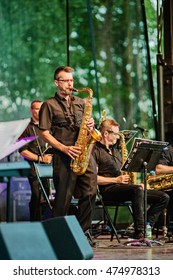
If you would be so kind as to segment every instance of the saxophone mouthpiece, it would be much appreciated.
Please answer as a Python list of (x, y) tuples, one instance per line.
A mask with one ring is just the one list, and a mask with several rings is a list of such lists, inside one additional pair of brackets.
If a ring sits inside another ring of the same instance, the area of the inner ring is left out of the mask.
[(74, 88), (71, 88), (72, 91), (77, 92), (78, 92), (78, 90)]

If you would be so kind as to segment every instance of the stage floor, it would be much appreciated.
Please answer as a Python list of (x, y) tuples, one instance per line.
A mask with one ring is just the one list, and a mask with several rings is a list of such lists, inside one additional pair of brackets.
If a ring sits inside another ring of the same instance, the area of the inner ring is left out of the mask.
[[(114, 237), (113, 241), (110, 241), (110, 235), (101, 235), (95, 239), (98, 243), (97, 248), (93, 248), (94, 254), (93, 260), (173, 260), (173, 240), (172, 236), (169, 241), (168, 239), (164, 240), (162, 236), (159, 236), (157, 239), (155, 238), (152, 239), (151, 247), (147, 246), (127, 246), (129, 245), (125, 244), (131, 240), (127, 238), (120, 238), (121, 243), (118, 243), (117, 239)], [(159, 243), (155, 243), (155, 241), (159, 241)], [(142, 244), (146, 244), (145, 242)]]

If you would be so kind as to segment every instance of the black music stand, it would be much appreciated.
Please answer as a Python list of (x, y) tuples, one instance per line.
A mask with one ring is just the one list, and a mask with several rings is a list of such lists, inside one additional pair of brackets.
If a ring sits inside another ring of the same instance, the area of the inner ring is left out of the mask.
[(144, 180), (144, 239), (146, 235), (146, 231), (147, 203), (147, 173), (155, 169), (155, 168), (163, 150), (169, 143), (167, 142), (160, 141), (156, 141), (138, 138), (135, 138), (134, 141), (131, 151), (126, 161), (123, 165), (121, 169), (122, 170), (128, 172), (143, 172)]

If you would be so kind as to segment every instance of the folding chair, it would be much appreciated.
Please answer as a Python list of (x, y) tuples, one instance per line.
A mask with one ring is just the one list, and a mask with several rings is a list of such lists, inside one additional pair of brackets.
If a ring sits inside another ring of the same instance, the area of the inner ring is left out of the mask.
[[(127, 201), (123, 202), (114, 202), (114, 203), (112, 202), (108, 203), (110, 202), (105, 202), (105, 205), (110, 204), (110, 206), (114, 205), (115, 207), (115, 212), (113, 222), (113, 223), (116, 228), (117, 219), (118, 215), (119, 207), (127, 207), (131, 216), (133, 217), (132, 202), (130, 201)], [(112, 230), (111, 237), (111, 242), (113, 239), (114, 232)]]
[(43, 179), (52, 179), (53, 175), (53, 171), (52, 164), (44, 164), (38, 163), (34, 163), (33, 162), (36, 173), (36, 175), (40, 185), (40, 189), (43, 195), (46, 200), (46, 202), (47, 202), (50, 209), (51, 210), (52, 208), (52, 204), (51, 206), (50, 200), (46, 192), (42, 182)]
[[(116, 225), (118, 214), (119, 207), (128, 207), (129, 212), (132, 216), (133, 218), (132, 203), (131, 201), (127, 201), (120, 203), (118, 203), (114, 201), (103, 201), (102, 197), (100, 193), (99, 188), (97, 188), (97, 205), (101, 205), (103, 208), (104, 213), (107, 219), (111, 229), (111, 237), (110, 239), (112, 242), (114, 234), (116, 237), (118, 242), (120, 243), (120, 240), (118, 235), (118, 231), (116, 229)], [(115, 207), (115, 212), (114, 216), (113, 221), (108, 211), (107, 207)]]
[[(110, 225), (112, 232), (111, 236), (113, 236), (115, 234), (116, 237), (118, 242), (120, 243), (120, 240), (116, 229), (113, 223), (110, 215), (108, 211), (107, 207), (104, 203), (102, 197), (100, 193), (99, 188), (97, 188), (97, 205), (100, 204), (101, 204), (101, 205), (103, 208), (104, 213)], [(113, 238), (112, 239), (113, 241)]]

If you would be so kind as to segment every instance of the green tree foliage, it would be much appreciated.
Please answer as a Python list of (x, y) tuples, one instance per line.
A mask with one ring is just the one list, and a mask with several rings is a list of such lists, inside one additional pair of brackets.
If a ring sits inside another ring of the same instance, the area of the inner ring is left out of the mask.
[(0, 99), (1, 111), (1, 120), (17, 119), (26, 116), (29, 112), (30, 101), (39, 98), (43, 100), (51, 95), (54, 90), (53, 85), (53, 72), (56, 66), (60, 64), (66, 64), (66, 36), (65, 31), (66, 27), (65, 16), (65, 5), (64, 1), (58, 1), (54, 0), (50, 1), (13, 1), (1, 1), (1, 26), (0, 30), (1, 34), (0, 59), (1, 68), (0, 79), (1, 84), (0, 89), (1, 101)]
[[(93, 106), (93, 114), (97, 123), (100, 116), (99, 108), (107, 110), (107, 115), (119, 121), (122, 129), (132, 129), (133, 123), (139, 122), (147, 128), (153, 126), (153, 122), (151, 98), (149, 90), (148, 66), (144, 30), (144, 26), (141, 8), (141, 1), (131, 0), (114, 0), (104, 1), (96, 0), (90, 1), (91, 10), (87, 9), (89, 1), (77, 0), (69, 1), (68, 19), (66, 8), (66, 1), (50, 0), (52, 1), (40, 0), (35, 1), (29, 0), (24, 1), (18, 0), (5, 1), (0, 0), (0, 19), (1, 23), (0, 32), (1, 39), (0, 52), (0, 63), (1, 67), (0, 78), (0, 116), (1, 120), (17, 119), (28, 116), (30, 101), (36, 98), (45, 99), (54, 94), (55, 90), (53, 83), (53, 72), (56, 67), (67, 64), (67, 29), (69, 33), (69, 63), (75, 70), (75, 87), (79, 89), (87, 86), (93, 89), (94, 93)], [(149, 24), (151, 31), (153, 27), (148, 17)], [(153, 13), (149, 15), (153, 21)], [(96, 58), (96, 66), (94, 62), (94, 54)]]

